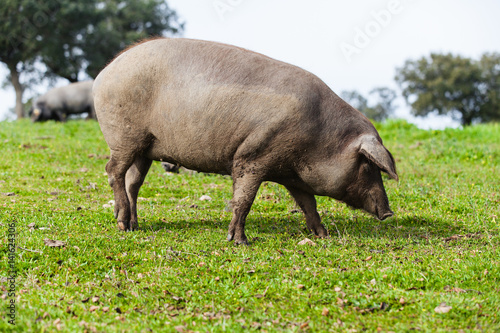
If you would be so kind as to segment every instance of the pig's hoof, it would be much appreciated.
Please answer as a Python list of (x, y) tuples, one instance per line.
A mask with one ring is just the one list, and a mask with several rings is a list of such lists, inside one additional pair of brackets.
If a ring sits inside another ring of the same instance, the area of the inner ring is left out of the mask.
[(235, 240), (234, 243), (236, 245), (244, 245), (248, 246), (249, 244), (247, 240), (248, 239), (244, 239), (242, 240)]
[(136, 221), (131, 221), (130, 224), (130, 230), (133, 231), (137, 230), (138, 228), (138, 222)]
[(128, 229), (128, 223), (125, 221), (120, 221), (116, 222), (118, 223), (118, 229), (122, 231), (127, 231)]
[(324, 227), (324, 226), (321, 225), (315, 228), (311, 228), (313, 229), (311, 231), (317, 236), (321, 238), (329, 238), (328, 232), (327, 231)]
[(328, 233), (326, 232), (321, 232), (317, 234), (318, 237), (323, 238), (330, 238)]
[(234, 240), (234, 244), (236, 245), (240, 245), (240, 244), (244, 245), (248, 245), (248, 241), (247, 241), (246, 237), (242, 238), (236, 237), (234, 237), (234, 235), (230, 233), (228, 233), (227, 237), (227, 241), (231, 241)]

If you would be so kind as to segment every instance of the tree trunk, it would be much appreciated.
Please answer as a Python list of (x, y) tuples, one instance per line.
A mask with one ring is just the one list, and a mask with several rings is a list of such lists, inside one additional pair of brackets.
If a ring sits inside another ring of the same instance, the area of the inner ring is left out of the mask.
[(474, 111), (467, 109), (469, 108), (463, 107), (461, 108), (458, 109), (458, 110), (461, 114), (461, 119), (460, 119), (462, 127), (466, 127), (471, 125), (474, 118)]
[(462, 114), (462, 116), (461, 123), (463, 127), (466, 127), (471, 125), (472, 123), (472, 117), (465, 114)]
[(15, 90), (16, 98), (15, 112), (18, 120), (19, 119), (24, 118), (24, 111), (22, 99), (23, 93), (23, 88), (19, 80), (19, 73), (17, 70), (17, 64), (8, 64), (8, 67), (10, 71), (11, 77), (11, 82)]

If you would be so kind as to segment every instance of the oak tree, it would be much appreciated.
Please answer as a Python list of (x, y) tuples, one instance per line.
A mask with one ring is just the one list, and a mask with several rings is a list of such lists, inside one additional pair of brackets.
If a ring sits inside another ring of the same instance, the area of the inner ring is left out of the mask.
[(485, 54), (479, 61), (457, 55), (432, 53), (429, 57), (423, 57), (417, 60), (407, 60), (403, 67), (397, 69), (396, 80), (402, 89), (403, 95), (408, 103), (412, 108), (412, 113), (417, 116), (425, 116), (431, 113), (444, 114), (449, 114), (455, 119), (460, 120), (463, 126), (470, 125), (475, 122), (485, 122), (500, 119), (499, 83), (500, 61), (500, 54)]
[(40, 81), (48, 77), (61, 77), (73, 82), (89, 77), (94, 78), (105, 65), (120, 51), (128, 45), (138, 40), (152, 36), (174, 35), (183, 32), (183, 26), (174, 10), (172, 10), (164, 0), (3, 0), (0, 10), (0, 61), (5, 63), (10, 73), (10, 80), (16, 92), (16, 113), (18, 118), (23, 117), (23, 91), (28, 82), (22, 82), (22, 74), (28, 71)]
[(378, 87), (371, 90), (369, 94), (375, 101), (375, 103), (369, 103), (368, 99), (355, 90), (351, 91), (343, 91), (340, 96), (352, 106), (361, 112), (370, 119), (380, 122), (390, 117), (393, 113), (395, 108), (394, 103), (396, 96), (395, 90), (385, 87)]

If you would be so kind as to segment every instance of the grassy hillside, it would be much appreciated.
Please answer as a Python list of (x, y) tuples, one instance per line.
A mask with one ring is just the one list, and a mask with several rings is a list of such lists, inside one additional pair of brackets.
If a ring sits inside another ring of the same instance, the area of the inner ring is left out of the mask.
[[(382, 222), (360, 211), (354, 211), (330, 198), (318, 198), (319, 211), (332, 238), (318, 240), (307, 232), (304, 219), (283, 187), (270, 183), (262, 186), (247, 221), (247, 233), (252, 245), (238, 247), (225, 241), (230, 215), (226, 206), (231, 197), (231, 180), (227, 177), (183, 172), (179, 175), (166, 174), (158, 163), (154, 164), (139, 195), (140, 231), (128, 233), (118, 232), (109, 201), (114, 198), (104, 172), (108, 151), (96, 122), (72, 121), (65, 123), (0, 122), (0, 287), (0, 331), (96, 331), (100, 332), (195, 331), (351, 331), (494, 331), (500, 330), (500, 227), (500, 124), (426, 132), (400, 120), (377, 126), (385, 144), (396, 158), (400, 182), (384, 180), (395, 217)], [(9, 225), (16, 225), (16, 297), (9, 297), (8, 264)], [(16, 306), (16, 324), (10, 326), (7, 306), (13, 298)], [(44, 239), (63, 241), (65, 246), (52, 247)], [(317, 245), (298, 245), (305, 237), (311, 238)], [(199, 201), (201, 195), (209, 195), (213, 200)]]

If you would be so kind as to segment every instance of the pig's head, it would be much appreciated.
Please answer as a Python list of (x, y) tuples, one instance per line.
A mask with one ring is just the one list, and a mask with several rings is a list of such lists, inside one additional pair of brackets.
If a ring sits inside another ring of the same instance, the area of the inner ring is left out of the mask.
[(365, 135), (348, 148), (352, 157), (350, 160), (351, 164), (347, 169), (348, 181), (342, 195), (339, 199), (354, 208), (362, 209), (382, 220), (394, 215), (389, 206), (389, 202), (386, 194), (381, 175), (381, 171), (385, 172), (393, 179), (398, 180), (394, 159), (390, 153), (375, 136)]
[(45, 104), (40, 102), (36, 102), (32, 108), (30, 109), (29, 116), (32, 121), (33, 122), (44, 121), (46, 117)]
[(381, 220), (385, 219), (393, 215), (388, 202), (381, 175), (381, 171), (387, 173), (391, 178), (398, 180), (394, 159), (390, 153), (383, 145), (378, 135), (367, 134), (358, 137), (343, 148), (341, 152), (329, 156), (319, 153), (321, 157), (299, 173), (302, 179), (312, 190), (315, 194), (329, 196), (357, 209), (362, 209)]
[(47, 107), (45, 102), (36, 102), (29, 112), (29, 116), (32, 122), (40, 122), (50, 120), (55, 120), (57, 119), (52, 111)]

